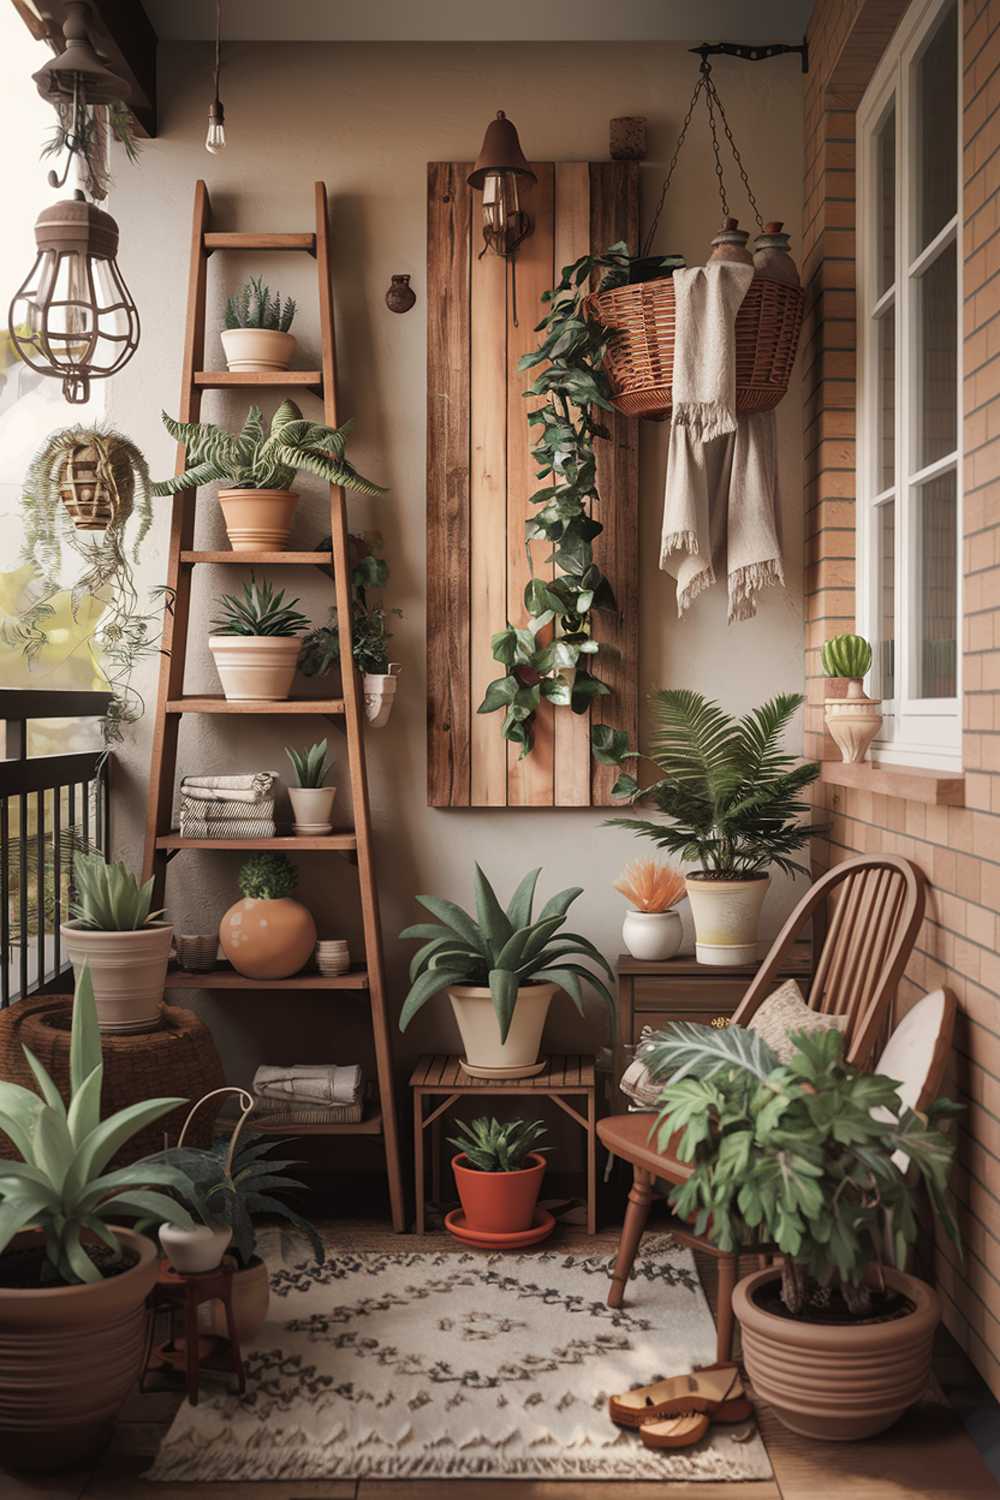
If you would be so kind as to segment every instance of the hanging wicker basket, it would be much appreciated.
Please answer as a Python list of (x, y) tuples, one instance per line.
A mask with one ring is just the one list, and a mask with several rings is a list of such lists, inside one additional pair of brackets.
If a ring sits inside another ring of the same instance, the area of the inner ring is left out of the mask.
[(59, 469), (58, 481), (60, 498), (78, 530), (106, 531), (124, 508), (130, 507), (134, 484), (131, 468), (127, 459), (114, 444), (109, 445), (107, 463), (93, 444), (77, 444), (68, 451)]
[[(603, 360), (615, 407), (625, 415), (664, 419), (671, 413), (675, 324), (675, 293), (670, 276), (653, 281), (624, 286), (592, 295), (586, 302), (587, 311), (614, 332)], [(743, 412), (763, 412), (776, 407), (786, 394), (798, 345), (804, 306), (804, 294), (802, 288), (757, 275), (753, 279), (736, 317), (736, 410)]]

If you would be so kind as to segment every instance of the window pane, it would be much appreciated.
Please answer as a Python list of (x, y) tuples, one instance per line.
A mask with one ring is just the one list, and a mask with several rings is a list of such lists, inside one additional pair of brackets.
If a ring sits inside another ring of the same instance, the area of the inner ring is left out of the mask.
[(876, 486), (879, 493), (893, 486), (895, 479), (895, 309), (890, 307), (878, 321), (878, 403), (877, 407)]
[(893, 283), (895, 278), (895, 101), (893, 101), (876, 133), (875, 143), (877, 184), (876, 193), (876, 233), (877, 295), (881, 296)]
[(920, 487), (915, 493), (915, 541), (917, 549), (917, 584), (914, 613), (917, 681), (914, 696), (920, 698), (948, 698), (956, 696), (957, 580), (957, 527), (956, 472), (951, 471)]
[(877, 634), (875, 670), (872, 679), (881, 697), (887, 701), (895, 697), (894, 664), (895, 628), (895, 505), (892, 500), (877, 507), (878, 578), (879, 582), (878, 613), (879, 628)]
[(917, 283), (917, 327), (920, 353), (917, 398), (917, 469), (955, 451), (957, 444), (957, 247), (952, 243), (937, 258)]
[(957, 95), (958, 51), (957, 6), (953, 3), (945, 11), (937, 28), (916, 64), (915, 93), (915, 117), (917, 142), (916, 169), (917, 234), (919, 249), (923, 249), (956, 213), (958, 200), (957, 149), (958, 99)]

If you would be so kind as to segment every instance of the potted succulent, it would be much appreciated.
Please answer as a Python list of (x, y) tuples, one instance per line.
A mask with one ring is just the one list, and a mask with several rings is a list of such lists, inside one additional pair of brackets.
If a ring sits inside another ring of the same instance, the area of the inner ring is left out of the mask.
[[(532, 1227), (546, 1162), (543, 1152), (551, 1148), (536, 1145), (546, 1130), (540, 1121), (514, 1120), (501, 1124), (494, 1118), (481, 1117), (468, 1124), (460, 1122), (449, 1141), (460, 1153), (451, 1159), (463, 1217), (462, 1228), (475, 1235), (489, 1235), (496, 1248), (504, 1248), (499, 1237), (519, 1236)], [(457, 1217), (450, 1213), (444, 1222), (451, 1229), (448, 1220)]]
[(296, 473), (303, 470), (333, 484), (372, 496), (384, 493), (382, 488), (359, 475), (346, 458), (346, 445), (353, 423), (349, 421), (337, 429), (303, 419), (299, 406), (287, 399), (278, 407), (266, 432), (260, 407), (252, 406), (238, 436), (212, 423), (183, 423), (161, 413), (166, 430), (185, 448), (185, 471), (153, 485), (153, 495), (175, 494), (220, 480), (224, 487), (217, 492), (233, 550), (285, 550), (298, 497), (291, 489)]
[(959, 1107), (939, 1099), (920, 1116), (902, 1104), (895, 1080), (862, 1072), (843, 1060), (843, 1036), (834, 1028), (791, 1037), (798, 1049), (784, 1066), (758, 1034), (741, 1026), (722, 1029), (674, 1022), (654, 1051), (653, 1070), (667, 1079), (656, 1127), (660, 1150), (673, 1138), (679, 1160), (692, 1164), (691, 1176), (670, 1194), (673, 1208), (727, 1253), (773, 1246), (784, 1256), (781, 1266), (758, 1271), (737, 1284), (732, 1305), (742, 1330), (743, 1357), (753, 1386), (786, 1426), (809, 1437), (845, 1440), (869, 1436), (890, 1426), (925, 1390), (940, 1307), (934, 1289), (905, 1271), (907, 1256), (918, 1237), (917, 1194), (922, 1180), (938, 1222), (958, 1240), (945, 1189), (956, 1146), (937, 1126)]
[(146, 1337), (146, 1299), (159, 1271), (156, 1246), (141, 1234), (119, 1226), (122, 1219), (174, 1217), (191, 1224), (187, 1211), (155, 1188), (187, 1192), (192, 1184), (177, 1166), (144, 1160), (111, 1172), (105, 1168), (125, 1142), (184, 1102), (181, 1098), (156, 1098), (132, 1105), (103, 1121), (99, 1113), (103, 1070), (96, 1009), (87, 967), (78, 976), (72, 1020), (69, 1109), (43, 1066), (24, 1048), (40, 1093), (0, 1081), (0, 1126), (20, 1159), (0, 1162), (0, 1339), (5, 1354), (0, 1369), (0, 1444), (6, 1466), (48, 1470), (85, 1462), (105, 1444), (120, 1407), (141, 1373)]
[[(375, 728), (384, 727), (391, 714), (401, 667), (389, 659), (388, 643), (392, 637), (388, 625), (389, 614), (402, 617), (400, 609), (387, 610), (382, 603), (372, 604), (368, 597), (368, 588), (384, 588), (389, 576), (388, 565), (365, 537), (350, 535), (349, 554), (351, 562), (352, 654), (355, 666), (363, 674), (363, 694), (367, 721)], [(336, 609), (331, 609), (328, 623), (312, 631), (304, 640), (300, 663), (303, 674), (310, 677), (323, 676), (340, 663), (340, 650)], [(328, 550), (331, 540), (325, 537), (317, 550)]]
[[(819, 776), (819, 763), (803, 763), (779, 749), (782, 733), (804, 700), (800, 694), (782, 694), (738, 720), (702, 694), (688, 690), (663, 690), (652, 696), (654, 731), (650, 757), (660, 776), (651, 786), (642, 789), (631, 775), (622, 774), (613, 790), (633, 803), (648, 799), (672, 821), (665, 824), (624, 818), (609, 820), (653, 841), (697, 867), (686, 874), (686, 887), (694, 919), (698, 962), (714, 965), (747, 964), (756, 958), (759, 917), (769, 885), (769, 867), (774, 866), (791, 875), (808, 872), (790, 856), (805, 846), (817, 830), (801, 820), (810, 810), (800, 793)], [(618, 764), (637, 757), (628, 751), (625, 733), (596, 725), (591, 736), (595, 755), (601, 762)]]
[(162, 911), (151, 912), (154, 882), (152, 878), (141, 886), (123, 863), (109, 864), (101, 852), (75, 854), (73, 862), (73, 886), (70, 903), (71, 919), (61, 924), (60, 934), (78, 982), (84, 966), (89, 966), (101, 1031), (124, 1032), (150, 1029), (158, 1024), (173, 933), (172, 925), (162, 920)]
[(872, 648), (865, 638), (852, 634), (844, 634), (827, 640), (822, 649), (821, 662), (828, 683), (825, 699), (825, 722), (845, 764), (862, 761), (881, 726), (883, 717), (878, 701), (870, 698), (864, 692), (863, 679), (870, 669), (872, 661)]
[(259, 582), (252, 573), (250, 580), (244, 584), (242, 596), (224, 595), (220, 601), (220, 612), (212, 621), (214, 634), (209, 637), (209, 644), (226, 699), (230, 701), (284, 701), (290, 696), (302, 643), (300, 638), (310, 621), (295, 608), (298, 598), (285, 602), (284, 590), (276, 594), (268, 581)]
[(254, 979), (274, 979), (288, 977), (300, 971), (312, 955), (317, 938), (315, 922), (309, 911), (290, 896), (297, 883), (297, 872), (285, 854), (261, 853), (246, 860), (240, 869), (239, 882), (241, 897), (225, 914), (220, 924), (219, 939), (226, 958), (237, 972)]
[(227, 299), (224, 324), (221, 338), (229, 371), (262, 372), (286, 371), (295, 355), (296, 341), (289, 331), (296, 311), (296, 301), (276, 294), (272, 297), (269, 288), (259, 276), (251, 276), (236, 294)]
[(676, 907), (686, 894), (684, 877), (681, 873), (652, 859), (633, 861), (623, 872), (614, 887), (632, 903), (624, 918), (622, 936), (627, 951), (636, 959), (662, 961), (673, 957), (681, 947), (682, 925)]
[(286, 752), (295, 773), (297, 785), (288, 789), (293, 811), (293, 831), (298, 835), (324, 835), (332, 830), (332, 811), (337, 789), (326, 784), (331, 768), (327, 758), (328, 742), (324, 739), (301, 751), (286, 745)]
[(581, 981), (589, 983), (606, 1002), (613, 1018), (615, 1005), (607, 986), (597, 975), (573, 960), (583, 955), (613, 977), (606, 960), (590, 941), (576, 933), (560, 933), (570, 906), (583, 891), (580, 887), (568, 888), (550, 899), (534, 920), (532, 911), (539, 868), (523, 877), (505, 911), (478, 863), (475, 880), (475, 919), (452, 901), (426, 895), (416, 898), (438, 921), (409, 926), (399, 936), (424, 941), (410, 964), (410, 987), (398, 1023), (404, 1032), (413, 1017), (432, 996), (447, 989), (465, 1051), (461, 1066), (471, 1077), (520, 1079), (541, 1072), (545, 1061), (538, 1061), (541, 1038), (550, 1003), (558, 988), (566, 991), (582, 1016), (584, 1009)]

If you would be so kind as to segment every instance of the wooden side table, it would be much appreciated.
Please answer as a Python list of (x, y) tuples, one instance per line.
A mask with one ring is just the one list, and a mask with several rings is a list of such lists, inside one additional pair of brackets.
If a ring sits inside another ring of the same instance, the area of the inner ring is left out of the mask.
[[(154, 1348), (157, 1316), (166, 1310), (169, 1327), (167, 1349), (175, 1350), (175, 1321), (179, 1315), (182, 1324), (183, 1360), (187, 1398), (191, 1405), (197, 1405), (204, 1349), (221, 1344), (231, 1372), (237, 1377), (238, 1394), (242, 1395), (246, 1388), (246, 1378), (232, 1303), (233, 1262), (225, 1262), (213, 1271), (196, 1274), (179, 1273), (164, 1259), (150, 1296), (144, 1364), (139, 1383), (139, 1390), (144, 1392), (146, 1376), (151, 1369), (166, 1366), (178, 1368), (181, 1360), (169, 1357), (158, 1357)], [(228, 1339), (203, 1339), (199, 1331), (198, 1311), (201, 1305), (217, 1300), (223, 1305)]]
[[(409, 1081), (413, 1095), (416, 1209), (416, 1233), (425, 1232), (425, 1132), (431, 1131), (431, 1162), (433, 1200), (440, 1201), (440, 1126), (442, 1118), (457, 1101), (470, 1096), (483, 1097), (513, 1096), (550, 1099), (585, 1132), (587, 1156), (587, 1231), (594, 1235), (597, 1225), (596, 1090), (594, 1057), (577, 1055), (551, 1056), (543, 1073), (523, 1079), (491, 1080), (473, 1078), (463, 1071), (458, 1055), (422, 1055)], [(586, 1114), (567, 1101), (574, 1098), (584, 1100)], [(425, 1098), (433, 1106), (425, 1116)]]

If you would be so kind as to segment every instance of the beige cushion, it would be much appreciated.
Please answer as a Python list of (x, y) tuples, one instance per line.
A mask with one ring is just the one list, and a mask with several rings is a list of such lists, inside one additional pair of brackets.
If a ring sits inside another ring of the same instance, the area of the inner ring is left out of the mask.
[(788, 1063), (795, 1054), (796, 1048), (790, 1038), (792, 1034), (803, 1032), (811, 1033), (831, 1029), (846, 1032), (848, 1017), (819, 1013), (808, 1006), (797, 983), (790, 979), (779, 986), (760, 1006), (748, 1024), (748, 1029), (753, 1029), (761, 1035), (781, 1063)]

